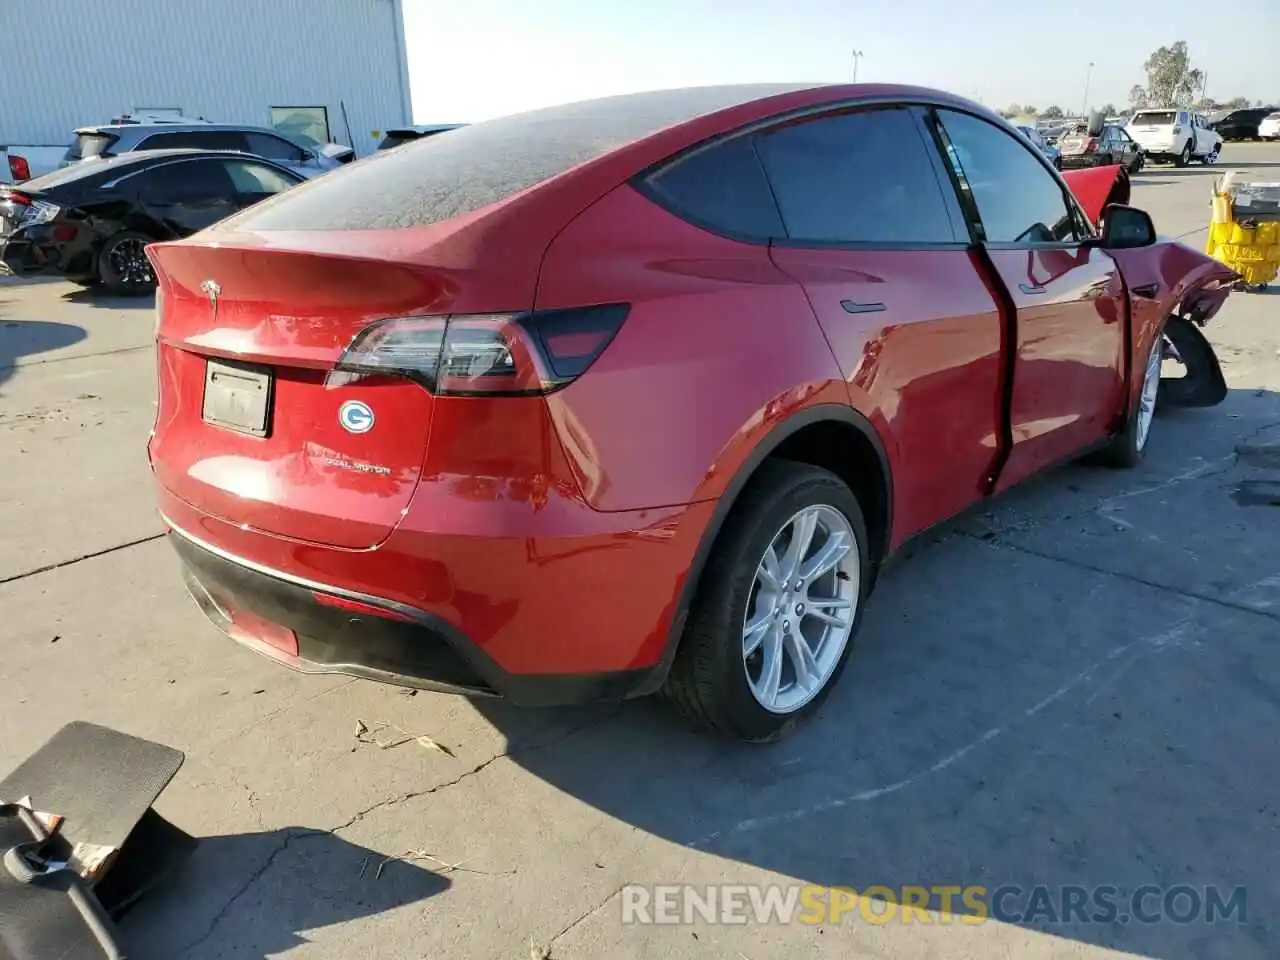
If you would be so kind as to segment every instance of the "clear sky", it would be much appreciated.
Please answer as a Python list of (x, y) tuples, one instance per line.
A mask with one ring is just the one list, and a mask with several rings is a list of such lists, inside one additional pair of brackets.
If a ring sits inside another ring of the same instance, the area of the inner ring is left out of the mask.
[(1223, 101), (1238, 96), (1280, 102), (1280, 0), (1136, 0), (1063, 0), (1056, 2), (909, 0), (403, 0), (415, 122), (469, 122), (551, 104), (639, 90), (722, 83), (797, 81), (842, 82), (851, 79), (853, 49), (863, 50), (858, 80), (925, 84), (977, 99), (998, 110), (1013, 101), (1043, 108), (1056, 103), (1069, 113), (1081, 108), (1089, 60), (1095, 62), (1090, 81), (1090, 106), (1125, 105), (1130, 86), (1146, 81), (1141, 65), (1154, 48), (1182, 39), (1188, 42), (1194, 64), (1207, 72), (1207, 95)]

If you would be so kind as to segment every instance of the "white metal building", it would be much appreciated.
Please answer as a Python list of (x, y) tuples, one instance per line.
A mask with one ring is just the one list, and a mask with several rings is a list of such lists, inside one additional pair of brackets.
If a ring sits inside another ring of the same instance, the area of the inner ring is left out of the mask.
[(7, 38), (0, 56), (0, 145), (67, 147), (77, 126), (103, 123), (130, 112), (163, 111), (225, 123), (241, 123), (303, 132), (316, 140), (350, 145), (360, 157), (373, 151), (382, 130), (412, 122), (401, 0), (6, 0), (0, 0), (0, 37)]

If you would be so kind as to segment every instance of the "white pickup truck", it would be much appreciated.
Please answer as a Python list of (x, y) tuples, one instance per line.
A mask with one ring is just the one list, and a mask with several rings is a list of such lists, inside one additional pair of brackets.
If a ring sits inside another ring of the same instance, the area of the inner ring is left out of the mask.
[(1124, 129), (1142, 148), (1147, 161), (1167, 160), (1184, 167), (1192, 160), (1199, 160), (1206, 164), (1216, 163), (1221, 152), (1222, 137), (1209, 127), (1209, 121), (1203, 116), (1184, 109), (1172, 108), (1149, 108), (1136, 111)]

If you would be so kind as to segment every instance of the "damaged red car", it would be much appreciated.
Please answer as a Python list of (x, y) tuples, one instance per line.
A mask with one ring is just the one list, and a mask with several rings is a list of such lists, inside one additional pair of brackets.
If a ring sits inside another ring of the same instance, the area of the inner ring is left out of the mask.
[(1120, 467), (1137, 466), (1151, 440), (1166, 322), (1175, 317), (1205, 321), (1225, 300), (1232, 272), (1192, 249), (1156, 238), (1149, 216), (1112, 200), (1117, 168), (1088, 171), (1088, 203), (1004, 120), (972, 102), (927, 89), (880, 85), (716, 87), (646, 93), (562, 106), (467, 126), (337, 170), (182, 241), (149, 247), (159, 283), (157, 420), (148, 447), (162, 513), (194, 599), (229, 636), (287, 666), (538, 705), (663, 693), (696, 722), (756, 742), (777, 737), (824, 700), (845, 667), (878, 571), (908, 539), (1043, 470), (1092, 452)]

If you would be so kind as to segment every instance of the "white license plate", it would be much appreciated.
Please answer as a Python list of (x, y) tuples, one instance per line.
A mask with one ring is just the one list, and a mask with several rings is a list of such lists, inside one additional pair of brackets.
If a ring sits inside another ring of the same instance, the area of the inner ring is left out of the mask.
[(256, 436), (265, 436), (267, 432), (272, 393), (272, 376), (269, 368), (246, 364), (223, 361), (207, 360), (202, 416), (205, 421)]

